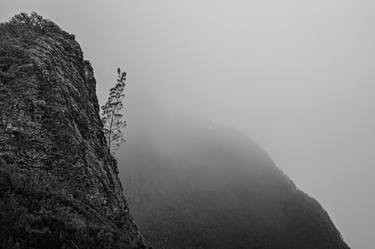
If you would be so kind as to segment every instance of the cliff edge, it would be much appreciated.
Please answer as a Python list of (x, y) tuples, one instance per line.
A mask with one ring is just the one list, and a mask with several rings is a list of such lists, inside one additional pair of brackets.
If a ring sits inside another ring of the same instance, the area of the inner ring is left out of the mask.
[(84, 60), (82, 51), (74, 36), (60, 29), (56, 24), (33, 13), (29, 16), (25, 14), (16, 15), (9, 22), (0, 24), (0, 248), (146, 248), (139, 232), (129, 213), (128, 207), (118, 175), (117, 163), (108, 151), (99, 114), (99, 107), (96, 95), (96, 83), (91, 65), (88, 61)]

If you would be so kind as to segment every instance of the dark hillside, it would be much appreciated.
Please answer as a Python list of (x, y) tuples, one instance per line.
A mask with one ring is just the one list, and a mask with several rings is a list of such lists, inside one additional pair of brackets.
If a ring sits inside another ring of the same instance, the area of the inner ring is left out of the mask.
[(267, 154), (245, 135), (234, 130), (212, 127), (206, 124), (183, 119), (178, 121), (168, 121), (136, 123), (131, 133), (135, 139), (130, 136), (119, 161), (125, 166), (122, 177), (127, 184), (126, 191), (131, 207), (134, 211), (136, 221), (144, 235), (150, 240), (155, 248), (178, 248), (267, 249), (344, 249), (348, 248), (327, 214), (317, 201), (297, 189), (290, 179), (277, 168)]

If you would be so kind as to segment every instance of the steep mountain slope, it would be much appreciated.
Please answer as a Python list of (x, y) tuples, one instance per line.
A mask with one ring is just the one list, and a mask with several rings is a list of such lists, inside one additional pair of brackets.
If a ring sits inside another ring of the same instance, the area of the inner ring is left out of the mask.
[(16, 16), (9, 22), (0, 24), (0, 247), (24, 249), (43, 248), (145, 248), (143, 241), (133, 220), (130, 216), (128, 207), (118, 175), (117, 163), (107, 149), (99, 114), (99, 108), (95, 90), (96, 84), (92, 68), (89, 62), (84, 60), (81, 49), (74, 36), (60, 29), (57, 25), (34, 14), (30, 16), (21, 14)]
[(126, 192), (131, 207), (135, 212), (135, 219), (142, 232), (152, 243), (155, 248), (208, 248), (239, 249), (243, 248), (272, 249), (344, 249), (348, 248), (327, 214), (318, 202), (301, 191), (276, 167), (267, 154), (244, 134), (230, 129), (215, 127), (186, 119), (160, 121), (156, 118), (151, 120), (131, 124), (128, 142), (120, 155), (120, 161), (125, 167), (119, 171), (124, 173), (121, 177), (127, 183)]

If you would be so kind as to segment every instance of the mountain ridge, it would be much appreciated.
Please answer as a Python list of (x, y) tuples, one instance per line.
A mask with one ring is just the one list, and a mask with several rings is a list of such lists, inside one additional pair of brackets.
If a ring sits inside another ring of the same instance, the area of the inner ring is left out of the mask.
[(208, 123), (185, 119), (174, 120), (165, 121), (154, 121), (151, 128), (135, 122), (129, 139), (118, 160), (126, 167), (120, 169), (120, 177), (128, 184), (125, 189), (137, 223), (145, 237), (157, 248), (235, 248), (320, 249), (333, 248), (348, 249), (339, 232), (334, 225), (328, 214), (317, 201), (300, 190), (296, 186), (275, 164), (266, 152), (246, 135), (233, 129), (223, 128), (217, 125), (210, 127)]

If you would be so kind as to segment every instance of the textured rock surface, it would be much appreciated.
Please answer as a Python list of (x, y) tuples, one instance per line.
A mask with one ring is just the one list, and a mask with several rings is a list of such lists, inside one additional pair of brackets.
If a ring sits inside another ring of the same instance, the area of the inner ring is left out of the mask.
[(89, 62), (84, 60), (82, 51), (74, 36), (63, 31), (56, 25), (33, 14), (32, 16), (18, 15), (9, 22), (1, 24), (0, 29), (0, 219), (0, 248), (145, 248), (144, 243), (130, 215), (121, 184), (117, 176), (118, 172), (116, 162), (107, 149), (100, 119), (93, 70)]

